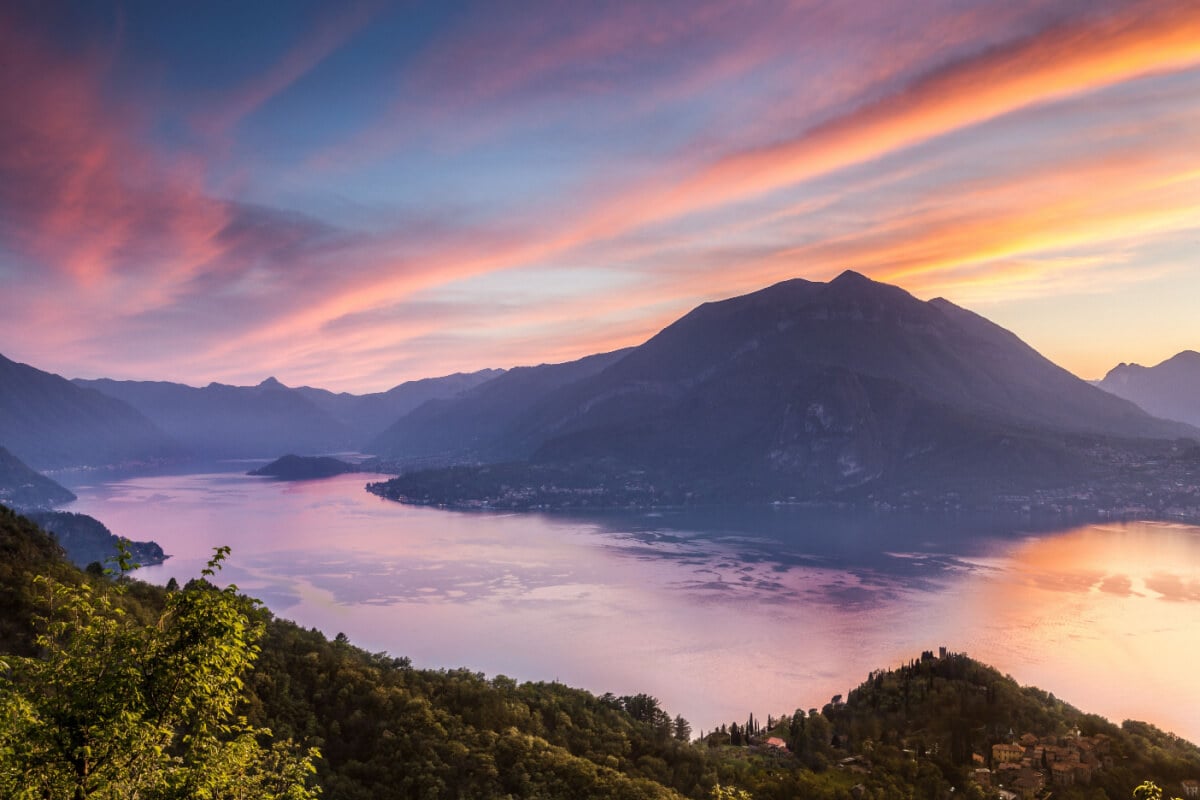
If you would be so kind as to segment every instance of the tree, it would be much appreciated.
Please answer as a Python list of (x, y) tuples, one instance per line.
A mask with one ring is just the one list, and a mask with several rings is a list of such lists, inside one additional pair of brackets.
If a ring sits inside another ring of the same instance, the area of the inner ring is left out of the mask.
[(680, 715), (677, 715), (674, 721), (674, 738), (679, 741), (686, 742), (690, 741), (691, 735), (691, 727), (689, 722)]
[(658, 701), (655, 697), (641, 693), (633, 696), (624, 696), (619, 699), (622, 708), (634, 719), (652, 726), (663, 739), (668, 739), (677, 732), (675, 725), (667, 712), (661, 708)]
[[(178, 798), (310, 800), (320, 791), (309, 787), (316, 750), (301, 753), (291, 742), (269, 744), (270, 730), (251, 726), (234, 712), (242, 695), (243, 679), (256, 658), (263, 627), (257, 601), (238, 595), (235, 585), (220, 590), (204, 579), (189, 582), (185, 589), (167, 594), (160, 614), (151, 626), (136, 622), (120, 601), (128, 585), (123, 575), (130, 567), (127, 550), (119, 557), (120, 579), (69, 584), (39, 577), (37, 585), (44, 589), (45, 614), (40, 621), (39, 656), (10, 659), (0, 670), (0, 796), (22, 799), (42, 798), (171, 800)], [(216, 574), (230, 549), (222, 546), (201, 572), (205, 579)]]
[[(1162, 800), (1163, 793), (1161, 788), (1151, 781), (1145, 781), (1134, 789), (1133, 796), (1135, 800)], [(1173, 800), (1179, 800), (1179, 798), (1173, 798)]]

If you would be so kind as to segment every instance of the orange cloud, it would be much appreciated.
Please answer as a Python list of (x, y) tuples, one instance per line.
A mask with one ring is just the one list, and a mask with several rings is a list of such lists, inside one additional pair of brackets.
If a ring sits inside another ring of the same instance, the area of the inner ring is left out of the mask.
[(1074, 96), (1147, 75), (1192, 67), (1200, 63), (1200, 5), (1140, 4), (1128, 15), (1107, 17), (1081, 25), (1053, 28), (1012, 46), (1000, 48), (938, 70), (888, 98), (821, 125), (794, 139), (723, 157), (677, 185), (636, 195), (599, 212), (580, 232), (595, 239), (614, 235), (622, 230), (737, 201), (834, 172), (1021, 109)]

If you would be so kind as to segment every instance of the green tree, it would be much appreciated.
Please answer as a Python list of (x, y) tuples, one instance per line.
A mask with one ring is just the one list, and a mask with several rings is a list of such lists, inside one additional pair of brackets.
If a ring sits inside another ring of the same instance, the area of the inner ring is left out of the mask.
[[(1163, 792), (1161, 788), (1151, 781), (1145, 781), (1134, 789), (1133, 796), (1135, 800), (1162, 800)], [(1179, 798), (1173, 798), (1173, 800), (1179, 800)]]
[(689, 722), (680, 715), (676, 715), (674, 722), (674, 738), (679, 741), (684, 742), (690, 741), (691, 737), (691, 727)]
[(753, 795), (749, 792), (743, 789), (731, 786), (722, 786), (719, 782), (711, 788), (710, 796), (710, 800), (753, 800)]
[[(32, 657), (12, 657), (0, 669), (0, 795), (21, 800), (41, 798), (172, 800), (176, 798), (310, 800), (319, 790), (308, 787), (317, 751), (299, 752), (291, 742), (269, 744), (270, 730), (253, 727), (234, 712), (243, 694), (243, 680), (259, 652), (257, 643), (264, 629), (256, 601), (239, 596), (234, 585), (220, 590), (204, 579), (190, 582), (184, 590), (167, 594), (159, 616), (150, 626), (136, 622), (119, 601), (128, 584), (123, 577), (71, 584), (39, 577), (45, 608), (37, 641), (40, 652)], [(212, 578), (230, 550), (219, 547), (202, 574)], [(125, 552), (119, 560), (122, 573), (130, 566)]]

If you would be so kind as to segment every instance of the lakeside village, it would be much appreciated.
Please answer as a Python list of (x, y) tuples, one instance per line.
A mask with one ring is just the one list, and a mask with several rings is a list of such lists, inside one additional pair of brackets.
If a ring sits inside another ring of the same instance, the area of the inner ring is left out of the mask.
[[(896, 741), (897, 751), (913, 762), (964, 758), (962, 777), (969, 783), (957, 797), (985, 797), (994, 800), (1049, 800), (1056, 795), (1077, 793), (1082, 787), (1110, 786), (1112, 777), (1133, 768), (1140, 774), (1145, 766), (1132, 763), (1128, 742), (1121, 739), (1121, 729), (1084, 735), (1077, 725), (1046, 736), (1027, 731), (1018, 734), (1015, 724), (986, 744), (951, 755), (957, 746), (939, 735), (926, 718), (917, 730), (908, 729)], [(971, 660), (942, 646), (937, 653), (924, 651), (919, 659), (893, 673), (873, 673), (873, 678), (851, 694), (867, 691), (871, 684), (906, 672), (905, 680), (932, 687), (934, 674), (967, 674), (956, 669), (971, 666)], [(877, 796), (871, 778), (897, 770), (894, 763), (872, 746), (860, 752), (849, 751), (830, 765), (853, 780), (862, 780), (849, 790), (854, 800)], [(795, 741), (785, 740), (784, 728), (770, 718), (762, 736), (751, 736), (744, 740), (751, 750), (771, 759), (788, 761), (802, 756)], [(1183, 772), (1165, 787), (1182, 800), (1200, 800), (1200, 777)], [(837, 694), (820, 714), (836, 721), (850, 706)], [(708, 736), (710, 747), (730, 740), (722, 728)], [(835, 749), (846, 745), (844, 729), (826, 739)], [(980, 693), (993, 697), (991, 685), (971, 682)], [(884, 695), (857, 698), (860, 706), (879, 702)], [(948, 787), (941, 800), (952, 800), (957, 795)], [(909, 695), (903, 683), (893, 685), (893, 690)], [(744, 730), (753, 732), (752, 721)]]
[[(1188, 441), (1140, 452), (1098, 444), (1090, 454), (1101, 467), (1090, 481), (1004, 493), (991, 485), (934, 490), (882, 486), (866, 493), (845, 492), (804, 500), (792, 496), (770, 500), (774, 506), (837, 508), (882, 512), (985, 513), (1084, 520), (1159, 520), (1200, 524), (1200, 446)], [(737, 493), (693, 492), (678, 486), (666, 486), (640, 470), (594, 471), (582, 466), (518, 465), (508, 464), (459, 467), (415, 473), (397, 469), (401, 476), (389, 481), (367, 484), (367, 490), (382, 497), (406, 503), (465, 510), (584, 510), (598, 508), (654, 508), (755, 500)]]
[[(1014, 734), (1011, 742), (993, 744), (989, 762), (983, 754), (975, 753), (971, 756), (975, 767), (970, 771), (971, 778), (986, 794), (1005, 800), (1036, 800), (1049, 797), (1053, 790), (1080, 785), (1090, 785), (1095, 775), (1114, 766), (1110, 738), (1104, 734), (1084, 736), (1077, 730), (1065, 736), (1039, 737), (1031, 733), (1024, 733), (1018, 739)], [(869, 767), (861, 756), (851, 756), (838, 762), (838, 769), (869, 775)], [(1180, 785), (1184, 800), (1200, 797), (1200, 779), (1184, 779)], [(762, 744), (767, 749), (786, 750), (786, 741), (772, 737)]]
[[(984, 766), (984, 757), (977, 753), (972, 756), (976, 766), (972, 773), (975, 782), (985, 789), (995, 789), (1002, 800), (1031, 800), (1039, 796), (1049, 787), (1065, 787), (1090, 784), (1095, 773), (1100, 770), (1113, 767), (1109, 738), (1102, 733), (1092, 737), (1082, 736), (1077, 730), (1065, 737), (1039, 737), (1027, 732), (1013, 743), (999, 743), (992, 746), (991, 769)], [(1196, 781), (1185, 782), (1185, 787), (1200, 788)]]

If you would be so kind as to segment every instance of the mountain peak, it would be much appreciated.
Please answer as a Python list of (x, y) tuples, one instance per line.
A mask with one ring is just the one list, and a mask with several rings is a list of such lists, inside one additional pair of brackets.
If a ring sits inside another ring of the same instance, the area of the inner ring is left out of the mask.
[(273, 376), (264, 379), (260, 384), (259, 383), (257, 388), (264, 389), (286, 389), (287, 387), (280, 382)]
[(1166, 360), (1161, 366), (1165, 365), (1190, 366), (1200, 366), (1200, 352), (1190, 350), (1185, 350)]
[(926, 305), (900, 287), (874, 280), (853, 270), (846, 270), (824, 286), (823, 294), (826, 299), (837, 304), (847, 304), (856, 308), (870, 308), (876, 313), (885, 309), (910, 313), (923, 313), (918, 309)]
[(1162, 418), (1180, 421), (1200, 427), (1200, 403), (1196, 398), (1200, 397), (1200, 353), (1193, 350), (1185, 350), (1152, 367), (1122, 363), (1112, 369), (1099, 384), (1101, 388), (1135, 403), (1148, 412)]
[(853, 270), (848, 269), (829, 282), (830, 286), (840, 285), (853, 286), (862, 286), (876, 283), (866, 276)]

